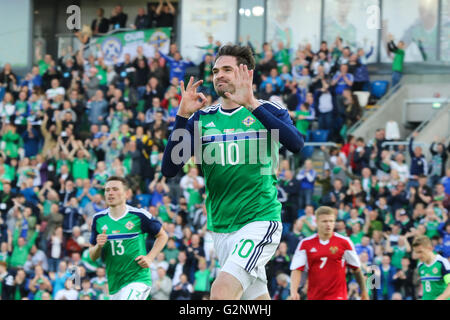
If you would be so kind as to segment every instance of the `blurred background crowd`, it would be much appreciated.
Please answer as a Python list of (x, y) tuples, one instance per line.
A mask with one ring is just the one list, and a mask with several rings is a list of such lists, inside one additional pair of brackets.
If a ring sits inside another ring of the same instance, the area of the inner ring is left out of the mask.
[[(216, 52), (222, 43), (210, 35), (207, 46), (197, 45), (204, 54), (200, 65), (183, 59), (175, 42), (171, 43), (168, 55), (158, 51), (147, 57), (139, 46), (134, 57), (125, 54), (125, 61), (107, 67), (101, 54), (88, 53), (84, 44), (79, 51), (65, 47), (60, 56), (50, 56), (37, 47), (34, 66), (25, 77), (19, 77), (8, 63), (3, 66), (0, 75), (0, 126), (0, 266), (1, 296), (3, 300), (108, 299), (108, 285), (103, 262), (90, 260), (88, 250), (93, 215), (104, 209), (103, 186), (109, 175), (126, 176), (133, 188), (127, 204), (146, 209), (162, 223), (170, 238), (167, 246), (152, 265), (152, 299), (208, 299), (209, 290), (219, 268), (206, 224), (204, 181), (201, 171), (191, 160), (176, 177), (167, 179), (160, 174), (162, 155), (173, 125), (181, 98), (179, 83), (192, 74), (204, 81), (201, 90), (212, 105), (219, 102), (212, 83), (212, 69)], [(432, 239), (435, 252), (450, 258), (450, 223), (447, 216), (450, 203), (450, 170), (446, 166), (449, 149), (442, 137), (437, 137), (430, 147), (431, 157), (426, 157), (422, 146), (414, 143), (414, 133), (409, 145), (392, 147), (386, 146), (386, 128), (378, 128), (368, 141), (347, 131), (363, 117), (364, 107), (354, 92), (370, 91), (370, 81), (366, 63), (374, 47), (351, 49), (339, 35), (334, 42), (322, 42), (318, 51), (313, 51), (310, 44), (294, 49), (282, 42), (254, 45), (247, 39), (240, 39), (240, 44), (251, 46), (256, 58), (254, 92), (258, 98), (278, 102), (287, 108), (295, 125), (308, 142), (313, 133), (322, 135), (322, 147), (316, 148), (326, 159), (317, 168), (309, 148), (294, 156), (282, 147), (278, 173), (278, 193), (282, 208), (283, 236), (276, 254), (267, 266), (269, 289), (273, 299), (287, 299), (289, 295), (290, 260), (299, 241), (316, 232), (314, 209), (322, 204), (334, 207), (337, 215), (336, 232), (351, 237), (367, 275), (376, 266), (375, 273), (381, 280), (381, 288), (369, 292), (372, 299), (420, 299), (422, 291), (410, 245), (414, 236), (424, 234)], [(140, 10), (134, 24), (136, 29), (172, 25), (176, 14), (168, 1), (150, 13)], [(117, 25), (124, 27), (127, 17), (119, 5), (113, 18), (105, 19), (101, 8), (91, 26), (92, 33), (104, 33)], [(349, 299), (359, 299), (359, 288), (349, 273)]]

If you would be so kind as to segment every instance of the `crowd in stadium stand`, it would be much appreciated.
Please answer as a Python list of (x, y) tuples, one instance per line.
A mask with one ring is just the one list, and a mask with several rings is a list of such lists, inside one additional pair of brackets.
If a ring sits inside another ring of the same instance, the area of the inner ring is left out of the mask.
[[(0, 158), (0, 264), (1, 296), (3, 300), (90, 299), (108, 299), (108, 286), (102, 261), (91, 262), (88, 252), (92, 216), (106, 208), (102, 188), (110, 174), (127, 177), (132, 187), (128, 205), (145, 208), (162, 223), (170, 238), (166, 247), (152, 265), (152, 299), (208, 299), (210, 287), (220, 267), (216, 261), (211, 236), (206, 227), (204, 183), (200, 168), (192, 162), (187, 163), (176, 178), (167, 179), (160, 174), (162, 154), (171, 131), (181, 98), (179, 84), (189, 68), (197, 67), (199, 78), (204, 80), (201, 90), (206, 94), (210, 105), (219, 100), (213, 88), (211, 71), (219, 43), (210, 37), (206, 46), (200, 47), (204, 53), (202, 62), (197, 66), (181, 57), (176, 44), (172, 42), (168, 56), (158, 52), (154, 57), (144, 56), (138, 48), (135, 58), (126, 54), (124, 62), (107, 67), (102, 57), (64, 50), (61, 56), (42, 55), (44, 49), (38, 47), (34, 68), (20, 80), (7, 63), (0, 74), (0, 83), (4, 93), (0, 103), (1, 131)], [(371, 299), (419, 299), (422, 293), (410, 244), (414, 236), (424, 234), (432, 239), (435, 252), (450, 258), (450, 223), (447, 218), (450, 202), (450, 170), (446, 166), (448, 147), (438, 138), (430, 147), (432, 158), (425, 158), (423, 149), (411, 140), (409, 146), (392, 149), (382, 146), (386, 140), (384, 127), (377, 130), (370, 141), (347, 134), (347, 130), (362, 117), (363, 110), (353, 92), (366, 89), (369, 79), (366, 63), (374, 48), (354, 50), (344, 45), (345, 39), (338, 39), (333, 43), (322, 42), (319, 51), (313, 52), (310, 45), (295, 49), (284, 43), (265, 43), (261, 48), (252, 46), (257, 62), (253, 88), (258, 98), (280, 102), (287, 107), (299, 131), (306, 137), (312, 129), (329, 130), (328, 140), (337, 143), (338, 147), (322, 147), (326, 159), (323, 174), (316, 173), (312, 160), (297, 154), (293, 163), (283, 148), (278, 177), (279, 200), (282, 204), (283, 237), (276, 254), (267, 266), (268, 286), (273, 299), (287, 299), (289, 295), (290, 260), (300, 240), (313, 234), (316, 229), (314, 208), (321, 205), (334, 206), (337, 215), (336, 232), (351, 238), (361, 259), (363, 270), (370, 274), (373, 266), (382, 283), (378, 289), (369, 291)], [(349, 273), (349, 298), (360, 299), (359, 287)], [(135, 24), (137, 28), (154, 26), (141, 10)], [(99, 20), (92, 24), (94, 34), (106, 29), (99, 9)], [(79, 288), (75, 288), (74, 266), (78, 266)], [(314, 189), (320, 185), (322, 196), (314, 196)]]

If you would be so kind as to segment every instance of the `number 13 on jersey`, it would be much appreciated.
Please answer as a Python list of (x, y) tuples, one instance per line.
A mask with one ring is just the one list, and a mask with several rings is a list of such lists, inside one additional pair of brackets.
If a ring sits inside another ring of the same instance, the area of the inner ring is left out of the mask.
[(111, 245), (112, 255), (115, 256), (116, 254), (119, 255), (123, 255), (125, 250), (122, 243), (124, 241), (122, 240), (112, 240), (110, 241)]

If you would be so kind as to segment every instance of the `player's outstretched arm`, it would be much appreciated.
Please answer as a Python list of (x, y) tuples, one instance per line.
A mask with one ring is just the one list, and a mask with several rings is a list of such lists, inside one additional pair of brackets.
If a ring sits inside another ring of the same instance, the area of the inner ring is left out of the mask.
[[(191, 77), (185, 90), (184, 81), (180, 81), (180, 86), (182, 98), (176, 118), (173, 131), (169, 138), (168, 142), (163, 155), (161, 171), (165, 177), (171, 177), (175, 176), (188, 159), (194, 154), (194, 129), (193, 122), (196, 120), (190, 117), (195, 113), (206, 105), (207, 100), (203, 93), (197, 92), (197, 88), (202, 84), (203, 80), (200, 80), (194, 83), (193, 82), (195, 78)], [(184, 154), (185, 147), (180, 149), (183, 150), (182, 160), (180, 164), (178, 160), (175, 164), (172, 152), (179, 142), (174, 140), (174, 136), (179, 137), (179, 129), (187, 129), (186, 136), (181, 131), (183, 139), (182, 143), (191, 145), (190, 154)]]
[(294, 153), (300, 152), (304, 145), (304, 138), (294, 125), (290, 119), (289, 113), (284, 109), (280, 109), (269, 102), (264, 103), (253, 112), (253, 115), (264, 125), (267, 130), (278, 130), (280, 143), (284, 145), (288, 150)]
[(302, 272), (301, 270), (292, 270), (291, 273), (291, 277), (290, 275), (291, 281), (290, 292), (291, 300), (300, 300), (300, 296), (298, 292), (298, 289), (301, 282)]

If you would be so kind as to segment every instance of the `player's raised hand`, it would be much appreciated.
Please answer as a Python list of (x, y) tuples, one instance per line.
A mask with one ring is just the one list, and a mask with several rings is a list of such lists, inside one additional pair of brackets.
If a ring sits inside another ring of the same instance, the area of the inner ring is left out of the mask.
[(98, 245), (102, 248), (106, 243), (107, 239), (106, 230), (104, 229), (102, 233), (97, 235), (97, 236), (96, 240)]
[(150, 268), (150, 266), (152, 262), (147, 256), (141, 255), (134, 260), (139, 264), (140, 267), (145, 268)]
[(225, 96), (232, 101), (237, 104), (246, 107), (246, 108), (256, 104), (257, 106), (258, 103), (254, 96), (253, 91), (253, 78), (254, 70), (248, 70), (248, 65), (240, 64), (234, 71), (236, 81), (235, 84), (235, 93), (225, 92)]
[(191, 77), (185, 89), (184, 85), (184, 81), (180, 81), (180, 86), (182, 97), (178, 111), (178, 115), (183, 117), (188, 118), (194, 113), (202, 108), (207, 104), (207, 100), (203, 93), (197, 92), (197, 88), (203, 83), (203, 80), (200, 80), (194, 83), (194, 78)]

